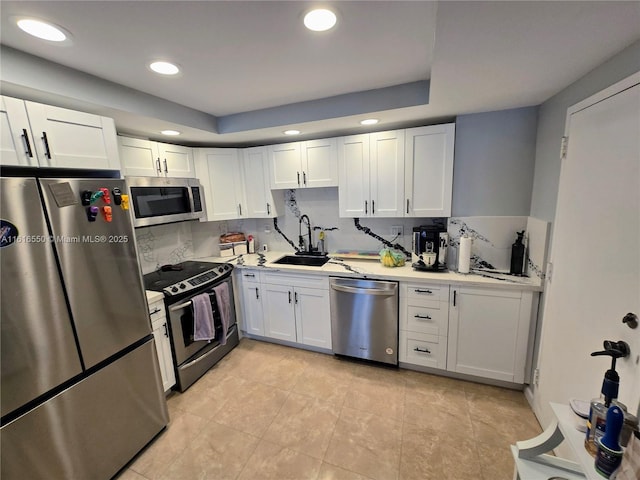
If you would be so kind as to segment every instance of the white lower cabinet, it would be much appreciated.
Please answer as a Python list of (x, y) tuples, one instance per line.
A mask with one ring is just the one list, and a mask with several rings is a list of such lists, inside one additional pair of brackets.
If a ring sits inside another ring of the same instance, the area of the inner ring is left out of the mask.
[(168, 326), (164, 306), (164, 301), (149, 304), (149, 308), (152, 327), (163, 385), (163, 389), (166, 393), (176, 382), (175, 378), (174, 365), (169, 336)]
[(262, 278), (264, 323), (264, 336), (272, 338), (331, 350), (331, 330), (328, 283), (328, 277), (314, 277), (272, 273), (264, 273)]
[(533, 301), (534, 293), (530, 291), (507, 290), (486, 288), (451, 286), (451, 304), (449, 321), (447, 367), (449, 371), (515, 383), (524, 383), (531, 321), (534, 306)]
[(449, 306), (449, 286), (436, 284), (415, 284), (401, 283), (400, 288), (399, 352), (399, 361), (409, 364), (441, 369), (447, 369), (447, 341)]
[(262, 298), (263, 298), (262, 289), (259, 279), (259, 271), (247, 270), (241, 269), (238, 274), (241, 283), (242, 301), (242, 313), (241, 330), (248, 334), (264, 336), (265, 332), (264, 327), (264, 316)]

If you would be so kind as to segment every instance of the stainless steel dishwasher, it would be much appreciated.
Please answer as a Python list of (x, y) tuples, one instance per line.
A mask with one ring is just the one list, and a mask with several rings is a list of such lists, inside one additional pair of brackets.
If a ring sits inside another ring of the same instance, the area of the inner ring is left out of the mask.
[(398, 282), (378, 281), (342, 278), (330, 278), (330, 303), (333, 353), (396, 365), (398, 361)]

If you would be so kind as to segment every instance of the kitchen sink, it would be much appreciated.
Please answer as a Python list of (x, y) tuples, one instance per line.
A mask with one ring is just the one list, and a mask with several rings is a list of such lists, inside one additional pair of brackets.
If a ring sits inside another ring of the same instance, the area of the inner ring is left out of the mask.
[(326, 256), (296, 255), (285, 255), (272, 263), (278, 264), (291, 265), (302, 265), (307, 266), (320, 267), (324, 265), (330, 258)]

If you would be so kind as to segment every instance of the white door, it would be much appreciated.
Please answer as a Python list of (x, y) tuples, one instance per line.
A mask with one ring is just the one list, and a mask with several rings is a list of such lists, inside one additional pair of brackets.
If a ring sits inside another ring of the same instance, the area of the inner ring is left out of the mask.
[(243, 150), (243, 164), (247, 205), (247, 216), (250, 218), (269, 218), (275, 216), (272, 195), (271, 196), (268, 159), (268, 147), (252, 147)]
[(310, 288), (296, 287), (294, 291), (294, 300), (296, 313), (297, 341), (302, 344), (331, 349), (331, 326), (329, 300), (329, 291)]
[[(449, 316), (448, 350), (447, 369), (456, 372), (505, 381), (522, 383), (524, 371), (524, 362), (516, 362), (519, 355), (526, 356), (526, 344), (523, 352), (518, 350), (519, 324), (521, 313), (521, 292), (508, 290), (469, 288), (456, 288), (452, 289), (452, 296), (456, 296), (451, 306)], [(522, 369), (516, 373), (516, 364)], [(525, 331), (528, 336), (528, 322)]]
[(208, 149), (197, 149), (196, 173), (205, 190), (205, 196), (208, 220), (213, 221), (235, 219), (246, 217), (246, 209), (240, 161), (238, 157), (238, 150), (233, 148), (212, 148)]
[[(162, 318), (152, 322), (152, 326), (156, 349), (157, 356), (163, 384), (163, 389), (166, 393), (175, 383), (175, 378), (174, 365), (168, 330), (167, 321), (163, 314)], [(160, 308), (164, 308), (163, 304)]]
[(35, 137), (34, 144), (40, 160), (40, 166), (106, 169), (121, 169), (120, 164), (115, 126), (112, 119), (95, 115), (32, 102), (25, 102), (32, 131)]
[(294, 297), (293, 288), (289, 286), (285, 286), (270, 284), (263, 284), (264, 297), (263, 300), (264, 314), (265, 336), (293, 342), (296, 342), (296, 330), (294, 304), (293, 305)]
[(303, 175), (301, 164), (301, 142), (295, 142), (291, 143), (275, 145), (269, 147), (270, 168), (271, 178), (271, 189), (294, 189), (302, 187)]
[(158, 153), (161, 163), (163, 175), (167, 177), (192, 178), (195, 176), (194, 169), (193, 150), (189, 147), (162, 143), (158, 143)]
[(338, 186), (337, 138), (328, 138), (317, 140), (307, 141), (303, 142), (301, 151), (303, 171), (303, 187), (321, 187)]
[(157, 143), (152, 141), (127, 137), (119, 136), (118, 141), (122, 166), (125, 176), (157, 176), (161, 175), (163, 171), (161, 162), (157, 147)]
[(566, 134), (568, 139), (566, 158), (562, 162), (556, 215), (550, 256), (552, 267), (547, 283), (540, 351), (540, 379), (537, 402), (540, 408), (548, 410), (547, 401), (566, 401), (571, 397), (587, 399), (599, 396), (604, 371), (609, 368), (610, 358), (590, 357), (590, 353), (602, 349), (603, 340), (625, 340), (631, 347), (631, 357), (617, 362), (620, 379), (619, 399), (636, 413), (640, 399), (640, 329), (632, 330), (622, 323), (622, 317), (630, 311), (640, 316), (640, 75), (637, 74), (568, 110)]
[(404, 217), (404, 151), (405, 143), (403, 130), (396, 131), (380, 132), (370, 134), (370, 179), (371, 215), (378, 217)]
[(24, 101), (9, 97), (4, 97), (0, 96), (0, 161), (3, 165), (26, 166), (38, 166), (38, 160), (35, 148), (34, 139), (31, 134), (29, 122), (26, 111)]
[(340, 217), (365, 217), (370, 215), (370, 184), (369, 180), (370, 170), (370, 143), (368, 134), (363, 134), (338, 138), (338, 158), (339, 180), (338, 187), (339, 213)]
[(245, 330), (248, 334), (259, 335), (263, 336), (265, 334), (264, 327), (264, 321), (262, 301), (261, 290), (261, 286), (258, 282), (243, 283), (243, 317)]
[(445, 124), (432, 126), (412, 128), (405, 131), (405, 209), (405, 216), (422, 217), (450, 217), (451, 210), (454, 152), (455, 124)]

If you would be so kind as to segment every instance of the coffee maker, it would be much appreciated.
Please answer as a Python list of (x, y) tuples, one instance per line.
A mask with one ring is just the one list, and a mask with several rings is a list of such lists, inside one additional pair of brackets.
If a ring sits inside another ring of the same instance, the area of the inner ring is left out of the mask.
[(449, 238), (446, 228), (442, 225), (426, 225), (413, 228), (412, 245), (412, 257), (413, 261), (412, 266), (415, 270), (437, 272), (447, 271), (446, 261)]

